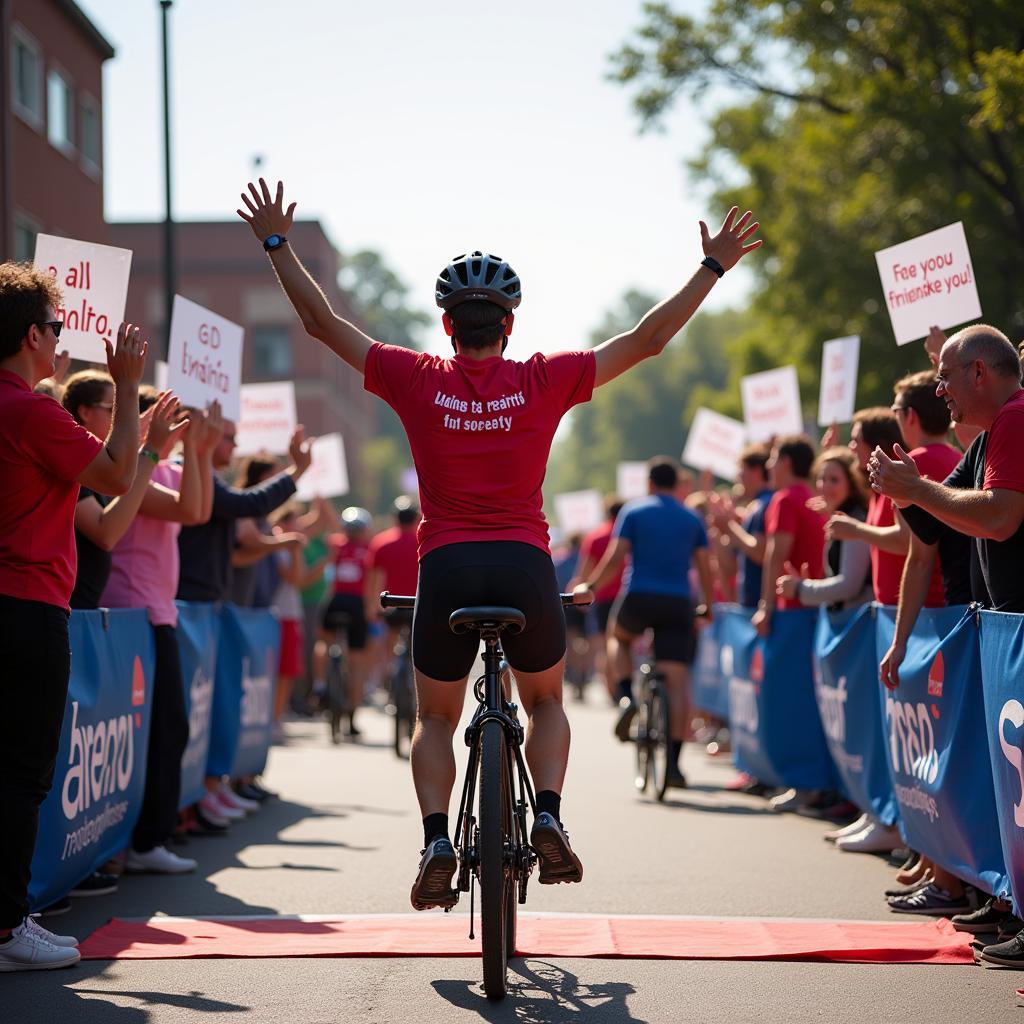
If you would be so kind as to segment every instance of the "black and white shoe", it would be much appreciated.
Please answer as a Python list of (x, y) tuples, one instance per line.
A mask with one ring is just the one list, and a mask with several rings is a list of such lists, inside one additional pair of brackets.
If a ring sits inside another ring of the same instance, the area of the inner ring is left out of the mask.
[(985, 946), (980, 953), (980, 961), (985, 964), (1019, 969), (1024, 969), (1024, 930), (1007, 941)]
[(438, 837), (431, 842), (422, 853), (417, 877), (411, 891), (411, 904), (416, 911), (437, 907), (450, 908), (458, 902), (460, 892), (452, 887), (452, 883), (458, 864), (457, 856), (451, 841), (446, 837)]
[(530, 839), (531, 846), (536, 850), (539, 860), (539, 883), (544, 884), (573, 883), (582, 881), (583, 871), (581, 861), (571, 848), (568, 835), (560, 823), (550, 813), (542, 812), (536, 816)]

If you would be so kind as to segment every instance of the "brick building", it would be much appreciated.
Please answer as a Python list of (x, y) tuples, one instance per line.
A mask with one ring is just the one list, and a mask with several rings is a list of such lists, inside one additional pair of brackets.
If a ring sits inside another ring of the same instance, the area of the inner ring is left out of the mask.
[[(246, 224), (239, 219), (222, 222), (178, 222), (176, 228), (177, 292), (245, 327), (243, 355), (243, 381), (252, 382), (290, 379), (295, 382), (299, 421), (314, 435), (338, 431), (343, 434), (353, 492), (361, 492), (359, 456), (363, 445), (376, 431), (378, 401), (362, 389), (362, 377), (323, 345), (307, 336), (276, 280), (266, 256)], [(134, 251), (126, 319), (144, 324), (160, 347), (165, 344), (162, 223), (158, 222), (108, 224), (108, 242)], [(309, 271), (321, 284), (333, 308), (347, 319), (359, 321), (337, 283), (338, 254), (318, 221), (295, 222), (289, 234)]]
[(73, 0), (0, 0), (0, 258), (32, 259), (36, 233), (44, 232), (106, 243), (108, 236), (103, 216), (102, 95), (102, 64), (115, 55), (112, 47)]

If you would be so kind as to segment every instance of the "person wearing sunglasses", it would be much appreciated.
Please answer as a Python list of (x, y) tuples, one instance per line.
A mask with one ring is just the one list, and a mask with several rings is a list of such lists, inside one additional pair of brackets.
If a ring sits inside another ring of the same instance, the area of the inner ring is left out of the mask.
[(0, 264), (0, 477), (4, 485), (0, 490), (0, 691), (3, 695), (3, 712), (0, 716), (0, 748), (4, 754), (4, 771), (0, 773), (0, 816), (6, 835), (0, 846), (0, 971), (62, 967), (79, 961), (72, 937), (51, 935), (29, 916), (28, 889), (40, 807), (52, 784), (70, 676), (69, 601), (75, 582), (77, 560), (73, 524), (80, 484), (113, 496), (128, 492), (134, 479), (139, 447), (138, 387), (144, 368), (147, 345), (139, 328), (122, 323), (114, 346), (106, 339), (107, 364), (113, 383), (113, 417), (105, 439), (96, 438), (49, 396), (32, 391), (38, 382), (52, 375), (62, 322), (55, 314), (64, 301), (53, 277), (25, 264), (5, 263)]

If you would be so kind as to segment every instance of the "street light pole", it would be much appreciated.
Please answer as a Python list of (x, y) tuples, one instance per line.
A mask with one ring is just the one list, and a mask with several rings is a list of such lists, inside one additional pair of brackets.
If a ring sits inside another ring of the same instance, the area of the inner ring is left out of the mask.
[(159, 0), (161, 10), (163, 89), (164, 147), (165, 211), (163, 238), (164, 244), (164, 319), (165, 358), (169, 351), (170, 339), (170, 322), (173, 299), (176, 289), (175, 244), (172, 203), (171, 135), (168, 32), (168, 12), (174, 0)]

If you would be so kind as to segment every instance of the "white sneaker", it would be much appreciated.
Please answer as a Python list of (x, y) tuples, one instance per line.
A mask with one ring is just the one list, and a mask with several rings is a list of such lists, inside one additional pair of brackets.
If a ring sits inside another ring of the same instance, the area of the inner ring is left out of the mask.
[(26, 970), (42, 970), (68, 967), (78, 963), (81, 958), (78, 949), (56, 945), (44, 938), (24, 922), (13, 930), (8, 940), (0, 945), (0, 972), (10, 972)]
[(227, 783), (222, 782), (216, 793), (218, 800), (230, 807), (233, 807), (246, 813), (253, 813), (260, 810), (260, 804), (256, 801), (245, 798), (234, 792)]
[(206, 792), (200, 800), (197, 806), (205, 821), (219, 828), (226, 828), (230, 825), (230, 821), (222, 815), (220, 803), (211, 792)]
[(867, 828), (858, 833), (836, 840), (837, 849), (847, 852), (869, 853), (890, 852), (902, 846), (903, 841), (896, 826), (887, 827), (873, 821)]
[(72, 936), (58, 935), (51, 932), (40, 925), (35, 917), (29, 916), (24, 920), (24, 925), (27, 930), (56, 946), (69, 948), (78, 946), (78, 939)]
[(828, 842), (834, 842), (841, 838), (854, 835), (867, 828), (871, 823), (872, 820), (869, 814), (863, 814), (860, 818), (846, 826), (829, 831), (823, 835), (823, 839)]
[(226, 819), (229, 823), (244, 819), (246, 815), (244, 811), (228, 804), (221, 796), (219, 791), (209, 791), (203, 799), (201, 806), (205, 806), (207, 801), (212, 811), (222, 819)]
[(126, 858), (126, 871), (133, 873), (177, 874), (187, 873), (196, 869), (198, 862), (190, 858), (181, 857), (162, 846), (157, 846), (150, 850), (142, 853), (132, 850), (128, 850)]
[(799, 791), (794, 788), (789, 788), (768, 801), (769, 807), (774, 811), (780, 813), (793, 810), (801, 803)]

